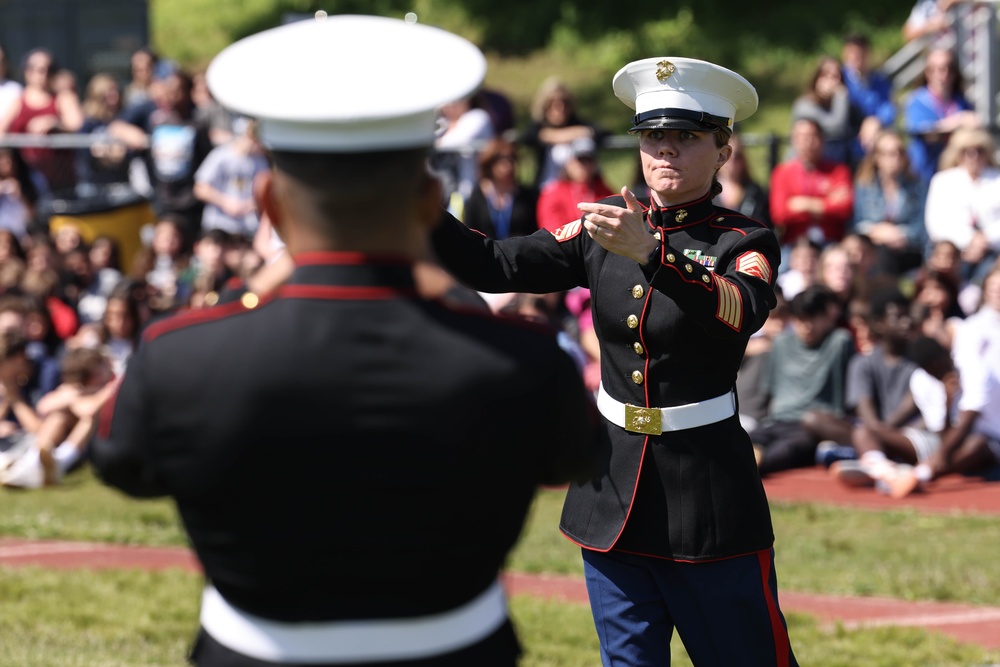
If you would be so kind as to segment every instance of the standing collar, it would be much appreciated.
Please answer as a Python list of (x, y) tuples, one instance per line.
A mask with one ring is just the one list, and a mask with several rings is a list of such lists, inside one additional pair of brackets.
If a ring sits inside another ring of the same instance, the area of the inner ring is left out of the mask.
[(650, 207), (648, 212), (650, 224), (655, 227), (670, 228), (677, 228), (703, 222), (715, 215), (716, 210), (709, 192), (703, 197), (686, 203), (661, 207), (650, 197)]
[(400, 255), (376, 255), (347, 252), (306, 252), (293, 255), (295, 267), (288, 284), (313, 285), (334, 285), (360, 287), (385, 287), (407, 289), (412, 289), (415, 285), (412, 260)]

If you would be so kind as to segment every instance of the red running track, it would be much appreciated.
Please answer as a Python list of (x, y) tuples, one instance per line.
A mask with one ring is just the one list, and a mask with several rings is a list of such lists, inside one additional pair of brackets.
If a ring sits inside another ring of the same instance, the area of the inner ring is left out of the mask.
[[(847, 628), (882, 626), (916, 626), (944, 633), (960, 641), (977, 644), (989, 650), (1000, 650), (1000, 607), (931, 602), (909, 602), (894, 599), (807, 594), (784, 590), (781, 594), (781, 604), (784, 611), (810, 614), (824, 624), (840, 623)], [(1000, 515), (1000, 484), (956, 477), (939, 480), (924, 493), (901, 500), (894, 500), (869, 490), (849, 489), (840, 486), (821, 469), (806, 469), (781, 473), (764, 480), (769, 499), (776, 501), (810, 501), (876, 509), (908, 507), (927, 512), (964, 512)], [(180, 568), (190, 571), (201, 571), (198, 562), (189, 550), (182, 548), (156, 548), (55, 541), (31, 541), (0, 538), (0, 568), (29, 565), (65, 569), (143, 568), (148, 569)], [(585, 604), (587, 600), (585, 585), (580, 577), (505, 573), (504, 582), (510, 595), (533, 595), (567, 602)]]

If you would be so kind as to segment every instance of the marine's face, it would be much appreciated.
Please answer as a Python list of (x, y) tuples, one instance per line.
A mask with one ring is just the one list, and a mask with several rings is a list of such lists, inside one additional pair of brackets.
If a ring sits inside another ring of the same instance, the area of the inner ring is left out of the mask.
[(659, 205), (675, 205), (695, 200), (707, 194), (716, 171), (729, 160), (732, 150), (730, 146), (717, 147), (714, 133), (686, 130), (652, 129), (641, 131), (640, 152), (644, 176), (653, 198)]

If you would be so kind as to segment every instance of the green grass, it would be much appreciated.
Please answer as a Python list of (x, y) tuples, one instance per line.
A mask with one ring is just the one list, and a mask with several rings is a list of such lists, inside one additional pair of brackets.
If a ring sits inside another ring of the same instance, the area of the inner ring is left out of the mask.
[(0, 536), (16, 537), (30, 539), (58, 539), (106, 542), (155, 546), (177, 546), (186, 544), (172, 501), (160, 500), (138, 502), (127, 499), (119, 493), (102, 485), (87, 469), (68, 476), (60, 486), (38, 492), (4, 489), (0, 494)]
[[(777, 537), (777, 570), (782, 589), (818, 593), (868, 595), (1000, 605), (1000, 568), (995, 567), (1000, 518), (965, 515), (923, 515), (909, 511), (875, 512), (806, 504), (775, 503), (772, 507)], [(5, 653), (0, 664), (84, 667), (182, 665), (195, 627), (200, 576), (182, 572), (95, 571), (54, 571), (31, 568), (0, 568), (0, 646)], [(61, 487), (40, 492), (0, 491), (0, 536), (86, 540), (163, 546), (186, 543), (169, 501), (131, 501), (104, 487), (87, 470), (72, 474)], [(799, 663), (824, 667), (876, 665), (888, 667), (982, 665), (1000, 661), (1000, 652), (990, 653), (917, 628), (846, 629), (819, 627), (812, 618), (792, 614), (787, 620)], [(512, 600), (512, 610), (526, 653), (521, 667), (585, 667), (598, 664), (596, 639), (587, 605), (555, 602), (520, 596)], [(510, 570), (581, 575), (580, 550), (557, 533), (563, 491), (540, 491), (524, 533), (508, 564)], [(673, 642), (674, 665), (690, 665), (680, 641)]]
[[(196, 625), (200, 576), (181, 571), (147, 572), (131, 570), (89, 572), (0, 567), (0, 645), (4, 650), (2, 664), (38, 667), (168, 667), (184, 665)], [(975, 647), (962, 645), (938, 634), (913, 629), (887, 628), (848, 631), (841, 628), (821, 628), (809, 617), (792, 614), (787, 618), (793, 643), (800, 664), (818, 667), (852, 667), (875, 664), (885, 667), (938, 666), (942, 667), (980, 665), (994, 657)], [(525, 652), (521, 667), (599, 667), (597, 642), (587, 605), (560, 603), (518, 595), (511, 602), (512, 613)], [(672, 643), (673, 665), (683, 667), (692, 665), (679, 640)]]

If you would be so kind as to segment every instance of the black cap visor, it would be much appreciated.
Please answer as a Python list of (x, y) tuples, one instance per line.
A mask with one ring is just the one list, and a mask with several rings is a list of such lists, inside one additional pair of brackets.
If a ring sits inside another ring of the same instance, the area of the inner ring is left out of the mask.
[(642, 130), (655, 129), (684, 130), (710, 132), (731, 127), (730, 119), (701, 112), (684, 109), (657, 109), (634, 115), (632, 119), (633, 126), (628, 133), (635, 133)]

